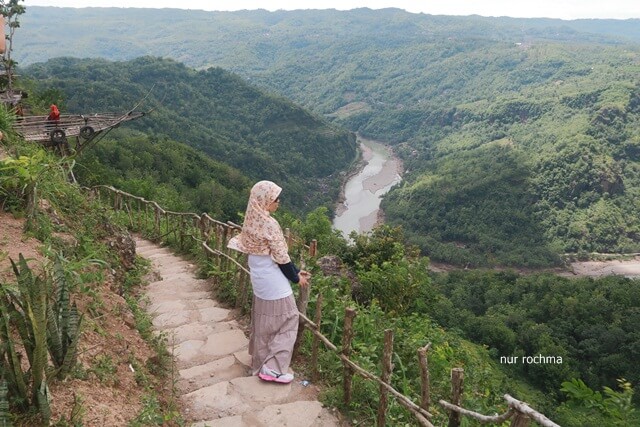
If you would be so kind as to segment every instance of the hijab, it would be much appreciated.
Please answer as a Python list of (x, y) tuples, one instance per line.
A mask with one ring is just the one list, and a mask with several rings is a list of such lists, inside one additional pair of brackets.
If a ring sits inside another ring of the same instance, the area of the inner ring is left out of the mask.
[(277, 221), (271, 216), (267, 207), (276, 200), (283, 189), (271, 181), (260, 181), (254, 185), (251, 190), (241, 233), (230, 240), (227, 247), (247, 254), (262, 255), (270, 255), (277, 264), (286, 264), (291, 261), (288, 252), (288, 247), (281, 228)]

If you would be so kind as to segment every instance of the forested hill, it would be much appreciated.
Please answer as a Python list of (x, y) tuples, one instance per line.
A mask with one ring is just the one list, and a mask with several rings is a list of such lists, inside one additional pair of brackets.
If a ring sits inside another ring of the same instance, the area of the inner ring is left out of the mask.
[[(127, 128), (139, 130), (150, 136), (160, 150), (177, 151), (168, 141), (182, 142), (203, 152), (218, 162), (232, 166), (253, 180), (271, 179), (283, 186), (287, 206), (305, 211), (325, 203), (330, 206), (337, 196), (339, 188), (339, 173), (347, 168), (356, 157), (355, 136), (324, 121), (286, 100), (266, 93), (250, 85), (238, 76), (218, 68), (196, 71), (172, 60), (143, 57), (131, 61), (115, 62), (99, 59), (84, 59), (59, 58), (27, 67), (23, 74), (39, 84), (38, 92), (52, 95), (51, 101), (58, 102), (64, 112), (83, 114), (94, 112), (113, 111), (125, 112), (141, 101), (140, 111), (153, 110), (147, 117), (126, 124)], [(128, 168), (144, 167), (138, 160), (151, 155), (142, 143), (138, 151), (129, 149), (125, 155), (104, 155), (112, 161), (125, 157), (129, 166), (123, 166), (123, 173), (131, 174)], [(192, 187), (200, 183), (199, 175), (207, 173), (205, 164), (199, 160), (191, 166), (187, 161), (176, 174), (190, 173)], [(196, 154), (182, 153), (196, 160)], [(168, 174), (164, 182), (173, 181)]]
[(292, 51), (312, 50), (351, 45), (353, 53), (367, 46), (366, 42), (394, 45), (438, 40), (471, 38), (498, 41), (570, 41), (613, 44), (640, 42), (640, 20), (579, 20), (537, 19), (439, 16), (407, 13), (399, 9), (372, 10), (365, 8), (348, 11), (325, 10), (268, 12), (264, 10), (229, 12), (210, 12), (195, 10), (166, 9), (106, 8), (66, 8), (29, 6), (21, 21), (21, 28), (15, 39), (15, 58), (25, 65), (61, 56), (94, 57), (123, 60), (146, 55), (168, 56), (195, 67), (215, 65), (240, 71), (263, 71), (284, 60), (294, 58)]
[(388, 222), (405, 226), (406, 235), (434, 259), (469, 264), (543, 265), (555, 262), (558, 253), (605, 252), (636, 252), (640, 250), (640, 49), (640, 20), (562, 20), (435, 16), (412, 14), (397, 9), (337, 11), (250, 11), (218, 13), (197, 11), (122, 9), (65, 9), (32, 7), (25, 14), (16, 43), (16, 59), (24, 64), (60, 55), (130, 58), (145, 54), (168, 56), (195, 67), (221, 66), (364, 135), (393, 144), (408, 170), (402, 185), (389, 193), (383, 205)]

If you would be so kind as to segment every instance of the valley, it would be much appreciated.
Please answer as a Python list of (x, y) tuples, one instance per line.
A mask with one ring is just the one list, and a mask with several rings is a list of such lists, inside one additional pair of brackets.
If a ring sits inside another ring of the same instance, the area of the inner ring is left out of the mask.
[[(383, 329), (397, 330), (393, 383), (414, 396), (420, 385), (414, 350), (432, 341), (431, 361), (434, 395), (447, 396), (452, 366), (465, 368), (465, 406), (487, 413), (500, 412), (503, 392), (513, 393), (565, 426), (636, 424), (638, 396), (632, 394), (640, 379), (635, 360), (639, 343), (640, 267), (640, 45), (633, 34), (624, 36), (630, 22), (572, 22), (416, 15), (393, 9), (380, 10), (205, 13), (201, 11), (43, 8), (30, 7), (18, 34), (30, 43), (18, 43), (21, 80), (30, 91), (29, 108), (40, 114), (55, 102), (63, 111), (78, 114), (119, 109), (143, 99), (151, 113), (116, 130), (77, 157), (74, 172), (82, 186), (111, 185), (177, 212), (206, 212), (219, 221), (241, 224), (251, 183), (264, 178), (283, 186), (282, 205), (275, 218), (301, 241), (317, 240), (319, 256), (329, 255), (341, 274), (326, 273), (307, 259), (315, 277), (308, 313), (323, 306), (321, 329), (338, 341), (346, 308), (357, 308), (355, 354), (377, 370)], [(18, 141), (11, 150), (25, 157), (1, 169), (3, 206), (24, 216), (25, 179), (52, 174), (20, 174), (23, 164), (39, 171), (44, 155)], [(40, 182), (38, 196), (51, 201), (54, 212), (72, 212), (80, 199), (73, 186)], [(358, 383), (355, 404), (346, 409), (360, 425), (370, 425), (377, 401), (364, 398), (371, 391)], [(204, 265), (203, 274), (209, 274), (232, 302), (236, 294), (234, 273)], [(584, 396), (594, 396), (614, 389), (609, 400), (620, 403), (619, 413), (598, 412)], [(41, 215), (36, 230), (44, 241), (54, 239), (60, 225)], [(323, 382), (337, 384), (332, 374), (342, 369), (339, 360), (322, 357)], [(563, 259), (585, 259), (596, 253), (627, 254), (625, 260), (592, 260), (564, 264)], [(500, 364), (499, 360), (528, 360), (538, 354), (563, 363)], [(65, 19), (56, 47), (47, 42), (48, 27)], [(399, 407), (390, 409), (397, 425), (409, 424)], [(111, 215), (97, 206), (96, 221)], [(350, 241), (343, 239), (351, 230), (361, 232)], [(66, 199), (59, 195), (58, 186), (71, 193)], [(154, 35), (160, 28), (167, 37), (159, 41)]]

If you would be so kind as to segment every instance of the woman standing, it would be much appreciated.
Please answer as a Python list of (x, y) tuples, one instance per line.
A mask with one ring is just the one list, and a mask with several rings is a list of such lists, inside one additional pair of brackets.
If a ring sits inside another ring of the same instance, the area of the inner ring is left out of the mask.
[(249, 344), (249, 353), (252, 357), (252, 366), (253, 374), (266, 381), (289, 383), (295, 378), (288, 372), (299, 323), (298, 312), (289, 280), (303, 287), (307, 286), (310, 276), (308, 272), (298, 270), (289, 257), (287, 244), (280, 226), (271, 214), (278, 209), (282, 188), (270, 181), (260, 181), (252, 187), (241, 233), (230, 240), (227, 247), (247, 254), (251, 281), (254, 295), (251, 316), (251, 328)]

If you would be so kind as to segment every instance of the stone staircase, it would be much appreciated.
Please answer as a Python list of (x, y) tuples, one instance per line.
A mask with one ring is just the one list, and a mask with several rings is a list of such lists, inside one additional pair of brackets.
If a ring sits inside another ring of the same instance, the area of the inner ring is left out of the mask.
[(333, 411), (323, 407), (317, 400), (317, 388), (313, 385), (304, 386), (298, 377), (288, 385), (263, 382), (250, 374), (250, 357), (247, 350), (248, 340), (243, 329), (231, 310), (223, 308), (213, 299), (208, 281), (196, 278), (194, 265), (175, 255), (168, 249), (143, 239), (136, 238), (137, 254), (151, 261), (156, 279), (146, 287), (146, 292), (149, 302), (147, 309), (153, 320), (154, 328), (166, 334), (179, 372), (177, 386), (185, 407), (185, 417), (192, 422), (191, 427), (264, 427), (277, 426), (300, 427), (337, 427), (342, 425)]

